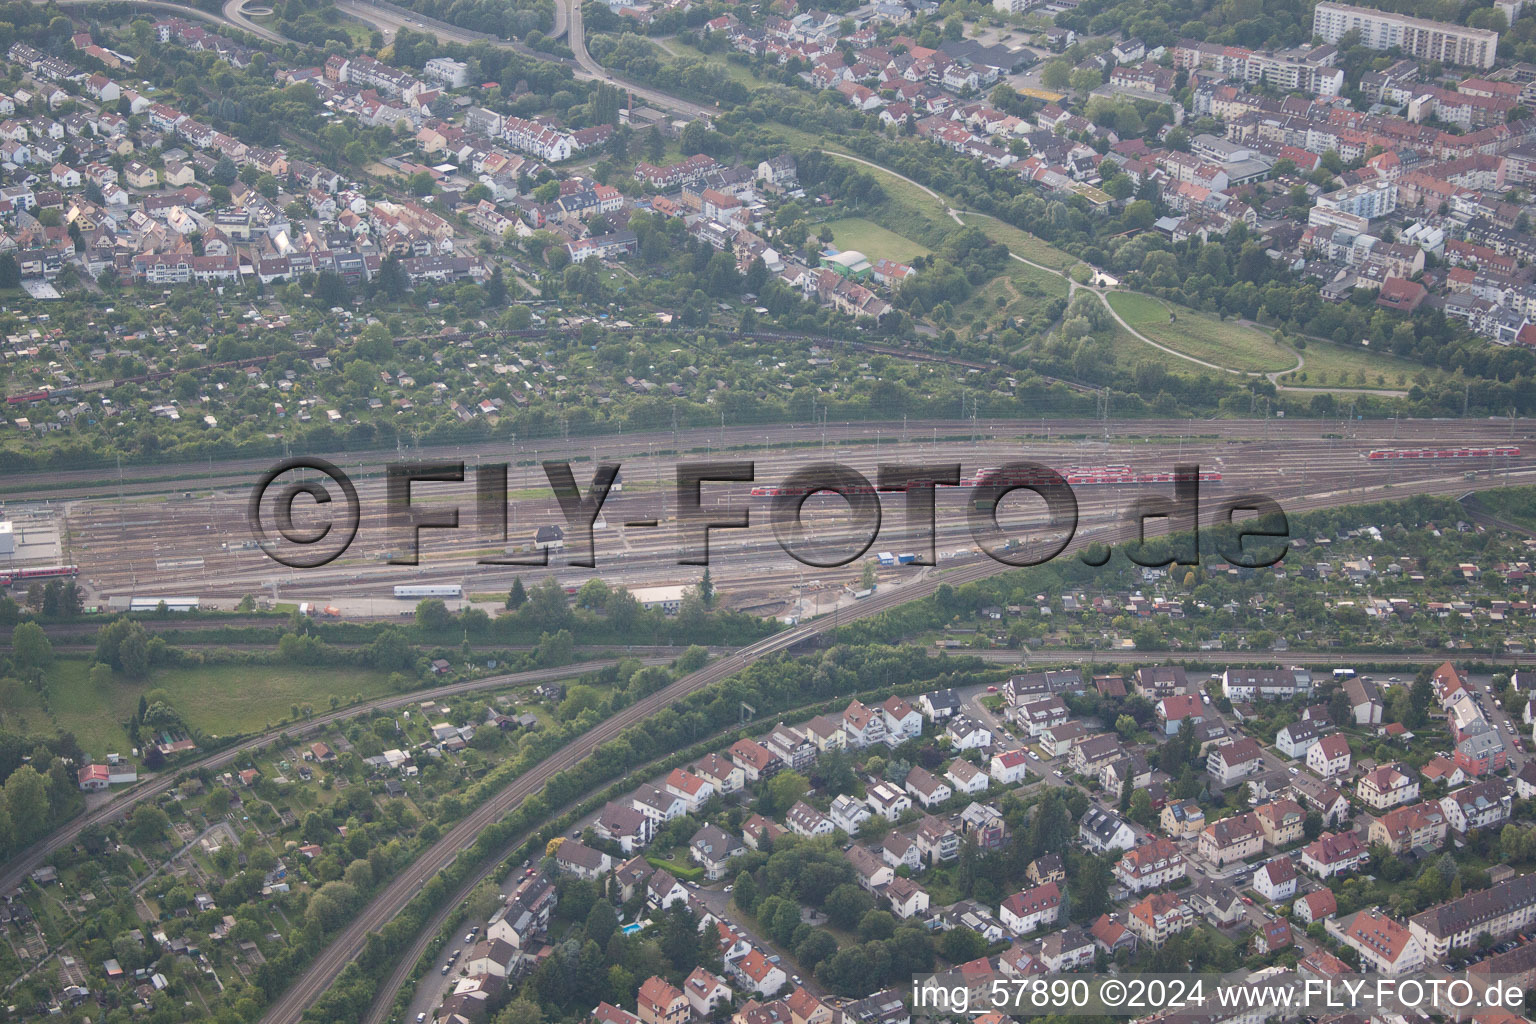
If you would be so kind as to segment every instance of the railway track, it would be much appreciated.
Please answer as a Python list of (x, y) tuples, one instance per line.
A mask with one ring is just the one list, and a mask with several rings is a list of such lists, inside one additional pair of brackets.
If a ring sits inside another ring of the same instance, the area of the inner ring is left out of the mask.
[[(371, 901), (369, 905), (339, 933), (301, 977), (263, 1014), (263, 1024), (297, 1024), (305, 1010), (360, 952), (366, 939), (400, 912), (428, 878), (447, 867), (480, 831), (544, 788), (550, 780), (649, 715), (760, 660), (854, 620), (866, 618), (933, 593), (942, 584), (958, 586), (1006, 571), (1010, 568), (985, 558), (947, 570), (931, 572), (899, 589), (877, 593), (837, 618), (827, 616), (747, 647), (673, 683), (609, 719), (496, 794), (449, 831)], [(1384, 486), (1373, 497), (1371, 488), (1332, 491), (1315, 496), (1274, 494), (1293, 513), (1411, 494), (1461, 493), (1467, 483), (1459, 477), (1452, 480), (1424, 481), (1411, 490), (1388, 491)], [(375, 1007), (392, 1003), (394, 995), (420, 955), (403, 959), (376, 997)], [(1123, 526), (1095, 539), (1117, 543), (1131, 536), (1131, 527)], [(497, 858), (472, 875), (476, 885), (500, 866)]]
[[(451, 534), (433, 533), (420, 568), (402, 570), (377, 561), (396, 538), (383, 511), (383, 483), (379, 478), (358, 477), (363, 513), (359, 539), (345, 557), (324, 569), (295, 573), (277, 565), (255, 550), (241, 550), (244, 494), (216, 494), (186, 502), (167, 502), (150, 514), (138, 505), (72, 503), (67, 519), (75, 545), (69, 553), (100, 592), (147, 596), (187, 595), (235, 597), (281, 585), (295, 601), (377, 596), (386, 577), (392, 582), (459, 583), (488, 591), (509, 586), (514, 576), (557, 574), (563, 583), (574, 586), (595, 574), (578, 569), (499, 568), (475, 564), (486, 544), (466, 528)], [(1202, 488), (1205, 495), (1302, 487), (1325, 490), (1383, 480), (1408, 487), (1415, 479), (1446, 470), (1429, 462), (1369, 463), (1363, 453), (1384, 439), (1276, 439), (1239, 441), (1199, 440), (1120, 443), (1042, 441), (923, 444), (919, 459), (962, 462), (966, 466), (993, 465), (1022, 456), (1059, 466), (1078, 461), (1123, 462), (1166, 471), (1177, 460), (1223, 469), (1222, 483)], [(668, 497), (659, 478), (664, 460), (652, 454), (648, 461), (628, 461), (625, 480), (641, 485), (611, 497), (605, 512), (609, 519), (658, 518), (663, 529), (635, 532), (618, 528), (598, 533), (599, 566), (631, 586), (692, 582), (676, 569)], [(716, 538), (731, 562), (715, 569), (716, 583), (728, 587), (734, 582), (760, 590), (768, 575), (804, 575), (761, 529), (742, 537)], [(526, 497), (548, 491), (537, 466), (519, 465), (511, 482), (513, 521), (531, 536), (533, 524), (562, 521), (552, 497)], [(817, 449), (794, 456), (757, 456), (759, 480), (776, 481), (808, 457), (837, 459), (873, 475), (875, 462), (893, 457), (878, 445), (859, 445), (847, 451)], [(944, 549), (971, 544), (957, 497), (945, 493), (940, 502), (939, 543)], [(1138, 492), (1120, 487), (1077, 488), (1085, 520), (1114, 514), (1115, 504)], [(1521, 460), (1453, 460), (1455, 467), (1487, 475), (1533, 462), (1529, 448)], [(911, 451), (898, 449), (899, 457), (912, 461)], [(466, 483), (459, 504), (470, 501)]]
[[(922, 437), (930, 432), (1004, 438), (1043, 434), (1131, 440), (1154, 438), (1203, 437), (1216, 441), (1317, 440), (1328, 434), (1374, 439), (1381, 446), (1418, 439), (1436, 442), (1458, 440), (1518, 443), (1532, 438), (1532, 423), (1524, 421), (1454, 420), (1377, 421), (1156, 419), (1108, 422), (1096, 419), (1014, 420), (929, 419), (846, 422), (829, 426), (829, 436), (834, 443), (866, 442), (874, 438)], [(336, 454), (333, 461), (381, 472), (385, 463), (406, 457), (423, 460), (516, 458), (530, 462), (600, 448), (610, 459), (662, 450), (739, 449), (775, 443), (786, 444), (807, 441), (821, 427), (808, 424), (729, 425), (722, 429), (693, 427), (681, 431), (659, 430), (569, 438), (517, 438), (515, 452), (511, 441), (434, 445), (402, 452), (373, 449)], [(88, 496), (143, 494), (248, 487), (278, 459), (275, 455), (221, 460), (217, 471), (201, 461), (132, 467), (133, 478), (120, 481), (115, 466), (30, 473), (22, 484), (0, 484), (0, 500), (26, 502)]]

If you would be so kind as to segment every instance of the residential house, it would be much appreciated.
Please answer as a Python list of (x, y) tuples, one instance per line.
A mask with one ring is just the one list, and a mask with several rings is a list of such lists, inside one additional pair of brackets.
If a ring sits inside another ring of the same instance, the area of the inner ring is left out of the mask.
[[(723, 978), (701, 966), (695, 968), (684, 981), (682, 990), (694, 1015), (702, 1019), (709, 1019), (713, 1017), (717, 1009), (730, 1003), (734, 996), (728, 984)], [(803, 1024), (797, 1020), (796, 1024)]]
[(1448, 826), (1447, 817), (1438, 801), (1431, 800), (1394, 808), (1370, 821), (1367, 834), (1369, 845), (1380, 844), (1396, 855), (1405, 855), (1420, 851), (1435, 851), (1443, 846)]
[(1171, 893), (1152, 893), (1131, 907), (1126, 924), (1139, 941), (1155, 948), (1163, 945), (1168, 939), (1193, 927), (1195, 923), (1194, 911), (1178, 895)]
[(866, 787), (866, 800), (872, 812), (893, 822), (913, 805), (906, 793), (889, 782), (882, 780)]
[(1184, 856), (1173, 841), (1159, 836), (1150, 842), (1127, 851), (1116, 864), (1114, 870), (1115, 876), (1125, 888), (1134, 894), (1166, 887), (1176, 880), (1186, 876), (1187, 866)]
[(881, 845), (881, 855), (883, 860), (894, 868), (906, 867), (913, 872), (922, 869), (922, 853), (912, 837), (893, 831), (886, 836)]
[(1346, 737), (1339, 733), (1334, 733), (1322, 737), (1307, 751), (1306, 762), (1309, 769), (1325, 779), (1345, 774), (1349, 771), (1351, 764), (1351, 750)]
[(990, 782), (989, 775), (964, 758), (956, 758), (946, 769), (944, 778), (950, 785), (955, 793), (973, 796), (986, 790)]
[(1302, 849), (1300, 864), (1302, 869), (1324, 880), (1352, 872), (1370, 858), (1369, 850), (1354, 830), (1340, 833), (1325, 833)]
[(1159, 699), (1156, 708), (1157, 721), (1162, 725), (1165, 734), (1172, 735), (1178, 732), (1183, 725), (1187, 724), (1191, 726), (1200, 724), (1205, 718), (1205, 707), (1199, 696), (1192, 694), (1176, 694)]
[(1362, 775), (1356, 786), (1356, 796), (1366, 806), (1377, 811), (1384, 811), (1396, 806), (1413, 802), (1419, 798), (1420, 786), (1418, 779), (1411, 774), (1411, 770), (1399, 762), (1381, 765)]
[(785, 815), (785, 823), (791, 833), (809, 837), (823, 835), (831, 835), (837, 827), (831, 818), (802, 801), (797, 801)]
[(1296, 900), (1292, 906), (1293, 917), (1305, 925), (1316, 921), (1323, 921), (1337, 913), (1337, 901), (1331, 890), (1324, 888), (1308, 894)]
[(588, 881), (594, 881), (605, 875), (613, 864), (608, 854), (594, 849), (574, 839), (566, 839), (561, 842), (554, 855), (555, 866), (558, 870)]
[(1256, 741), (1249, 737), (1217, 745), (1211, 750), (1207, 758), (1207, 772), (1219, 786), (1225, 788), (1263, 769), (1262, 750)]
[(1496, 777), (1462, 787), (1442, 798), (1439, 803), (1449, 828), (1462, 837), (1473, 830), (1499, 827), (1510, 820), (1514, 795), (1507, 781)]
[(1375, 910), (1363, 910), (1342, 921), (1327, 921), (1328, 932), (1359, 953), (1362, 967), (1370, 971), (1395, 976), (1417, 972), (1425, 964), (1425, 949), (1408, 927)]
[(1289, 899), (1295, 894), (1298, 876), (1293, 863), (1289, 857), (1282, 856), (1269, 861), (1256, 870), (1253, 877), (1254, 890), (1271, 902), (1277, 902)]
[(863, 823), (873, 817), (869, 807), (863, 802), (848, 794), (841, 794), (832, 801), (829, 811), (829, 815), (834, 826), (849, 835), (855, 834)]
[(953, 791), (949, 785), (920, 766), (913, 766), (908, 773), (905, 784), (905, 790), (926, 808), (931, 808), (948, 800), (953, 796)]
[(1025, 781), (1028, 777), (1027, 764), (1029, 759), (1025, 750), (1019, 749), (994, 754), (989, 763), (989, 771), (992, 779), (1004, 786), (1011, 786)]
[(1265, 842), (1275, 848), (1287, 846), (1303, 838), (1305, 813), (1297, 802), (1288, 798), (1280, 798), (1256, 807), (1254, 813), (1264, 834)]
[(1080, 821), (1080, 838), (1088, 849), (1095, 853), (1104, 853), (1116, 850), (1130, 850), (1135, 844), (1135, 832), (1125, 821), (1113, 813), (1096, 806), (1091, 806)]
[(726, 876), (731, 860), (746, 853), (746, 848), (740, 840), (712, 824), (707, 824), (694, 834), (689, 845), (690, 859), (704, 868), (707, 880), (716, 881)]
[(1205, 813), (1197, 802), (1193, 800), (1167, 802), (1160, 813), (1160, 826), (1165, 833), (1175, 839), (1184, 839), (1199, 835), (1205, 829)]
[(1264, 834), (1257, 815), (1252, 812), (1218, 820), (1206, 827), (1201, 833), (1197, 848), (1199, 856), (1205, 861), (1219, 868), (1235, 861), (1239, 861), (1258, 854), (1263, 848)]
[(999, 909), (998, 917), (1014, 936), (1022, 936), (1042, 927), (1047, 927), (1055, 923), (1059, 916), (1062, 900), (1060, 889), (1052, 882), (1013, 894), (1003, 901)]
[(637, 993), (637, 1016), (645, 1024), (685, 1024), (691, 1018), (692, 1008), (682, 991), (669, 984), (666, 980), (657, 976), (651, 976), (642, 983)]

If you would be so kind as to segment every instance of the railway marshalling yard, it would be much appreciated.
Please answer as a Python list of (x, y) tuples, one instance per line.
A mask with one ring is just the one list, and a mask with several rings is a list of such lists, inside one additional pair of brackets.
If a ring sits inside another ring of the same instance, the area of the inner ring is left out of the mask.
[[(410, 609), (390, 589), (397, 584), (460, 584), (467, 598), (504, 594), (516, 576), (531, 584), (551, 577), (572, 588), (593, 577), (631, 589), (697, 584), (703, 569), (680, 563), (673, 477), (678, 463), (734, 459), (755, 462), (755, 483), (706, 484), (702, 504), (723, 514), (749, 512), (751, 529), (712, 532), (709, 570), (722, 599), (735, 608), (783, 618), (807, 618), (852, 600), (847, 593), (866, 559), (881, 551), (922, 551), (922, 540), (909, 532), (901, 496), (884, 495), (881, 531), (862, 558), (836, 570), (803, 566), (780, 547), (768, 520), (768, 501), (748, 496), (752, 486), (772, 485), (813, 462), (837, 462), (875, 480), (877, 464), (961, 464), (963, 476), (1025, 458), (1065, 472), (1069, 466), (1126, 465), (1138, 473), (1169, 472), (1180, 462), (1222, 475), (1200, 485), (1202, 523), (1211, 523), (1221, 499), (1241, 494), (1266, 493), (1289, 511), (1428, 493), (1459, 495), (1469, 490), (1531, 482), (1536, 462), (1529, 424), (1506, 421), (1266, 421), (924, 423), (733, 429), (575, 440), (522, 447), (514, 454), (490, 447), (427, 452), (351, 454), (333, 459), (356, 483), (362, 515), (357, 537), (339, 559), (319, 569), (289, 569), (255, 548), (245, 508), (265, 463), (232, 464), (214, 475), (193, 478), (146, 470), (119, 484), (63, 474), (38, 480), (44, 501), (7, 502), (10, 516), (55, 514), (66, 560), (78, 566), (92, 604), (114, 597), (197, 597), (205, 604), (230, 607), (248, 593), (265, 600), (333, 605), (347, 616), (398, 615)], [(583, 491), (597, 461), (621, 462), (623, 489), (608, 496), (595, 537), (595, 568), (568, 565), (569, 551), (551, 551), (547, 567), (483, 565), (479, 560), (531, 547), (538, 526), (566, 524), (538, 461), (568, 459)], [(387, 560), (408, 550), (408, 532), (386, 522), (383, 464), (413, 458), (466, 462), (464, 483), (416, 483), (412, 503), (430, 512), (459, 507), (458, 530), (422, 530), (419, 566), (392, 565)], [(1075, 485), (1080, 521), (1070, 551), (1109, 533), (1138, 496), (1173, 491), (1164, 485)], [(966, 488), (940, 488), (934, 546), (940, 568), (980, 558), (967, 522)], [(475, 510), (475, 466), (509, 461), (507, 541), (480, 532)], [(806, 504), (803, 520), (816, 538), (852, 538), (853, 527), (841, 498), (822, 494)], [(1027, 536), (1044, 529), (1044, 503), (1020, 490), (1002, 502), (997, 515), (1006, 536)], [(1371, 449), (1520, 447), (1521, 455), (1371, 461)], [(917, 578), (925, 570), (904, 566), (879, 570), (882, 587)], [(297, 526), (318, 526), (314, 510), (303, 497), (295, 505)], [(626, 524), (656, 519), (655, 527)]]

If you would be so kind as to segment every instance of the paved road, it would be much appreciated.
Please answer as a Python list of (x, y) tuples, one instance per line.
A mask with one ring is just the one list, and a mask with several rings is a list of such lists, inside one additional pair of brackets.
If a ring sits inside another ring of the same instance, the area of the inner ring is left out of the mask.
[(224, 18), (232, 24), (248, 33), (271, 42), (280, 43), (288, 43), (293, 42), (278, 33), (254, 22), (244, 12), (246, 0), (225, 0), (222, 10)]

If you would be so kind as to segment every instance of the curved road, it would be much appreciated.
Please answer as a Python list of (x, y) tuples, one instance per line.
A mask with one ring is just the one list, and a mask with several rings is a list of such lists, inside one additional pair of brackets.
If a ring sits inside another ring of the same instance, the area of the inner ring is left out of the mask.
[[(113, 3), (124, 3), (136, 9), (154, 10), (210, 22), (216, 24), (228, 24), (273, 43), (288, 44), (294, 42), (285, 37), (252, 22), (238, 11), (243, 5), (243, 0), (231, 0), (225, 6), (223, 18), (190, 5), (162, 0), (51, 0), (59, 6), (97, 6)], [(47, 0), (32, 0), (40, 5)], [(237, 9), (231, 17), (231, 7)]]
[[(966, 565), (926, 575), (902, 587), (882, 591), (834, 617), (826, 616), (752, 645), (680, 679), (607, 720), (544, 761), (491, 798), (456, 825), (383, 890), (334, 939), (304, 973), (263, 1015), (263, 1024), (298, 1024), (307, 1008), (359, 954), (370, 934), (377, 931), (400, 913), (426, 882), (452, 863), (480, 832), (541, 790), (554, 775), (577, 764), (600, 745), (617, 737), (623, 730), (682, 697), (721, 680), (758, 660), (837, 627), (931, 595), (941, 584), (964, 585), (1008, 570), (1012, 567), (983, 558)], [(1458, 476), (1420, 481), (1409, 487), (1360, 487), (1307, 496), (1294, 492), (1273, 495), (1292, 513), (1366, 502), (1375, 497), (1408, 497), (1417, 494), (1461, 494), (1469, 490), (1468, 481)], [(432, 933), (424, 930), (406, 954), (377, 993), (374, 1006), (389, 1006), (400, 984), (408, 977)], [(1118, 542), (1131, 536), (1135, 524), (1122, 524), (1093, 540)], [(491, 860), (465, 883), (470, 885), (491, 875), (499, 866), (499, 858)], [(1521, 471), (1522, 482), (1536, 470)]]
[[(222, 750), (155, 776), (69, 822), (11, 858), (0, 869), (0, 891), (9, 892), (21, 884), (30, 873), (58, 849), (74, 841), (88, 827), (121, 818), (141, 802), (159, 796), (173, 787), (186, 774), (204, 768), (214, 769), (225, 766), (244, 754), (262, 749), (285, 735), (295, 738), (358, 715), (410, 705), (426, 699), (581, 675), (617, 663), (618, 659), (611, 659), (482, 678), (429, 689), (417, 690), (314, 716), (308, 720), (271, 730)], [(649, 665), (667, 664), (671, 659), (656, 657), (638, 659)]]

